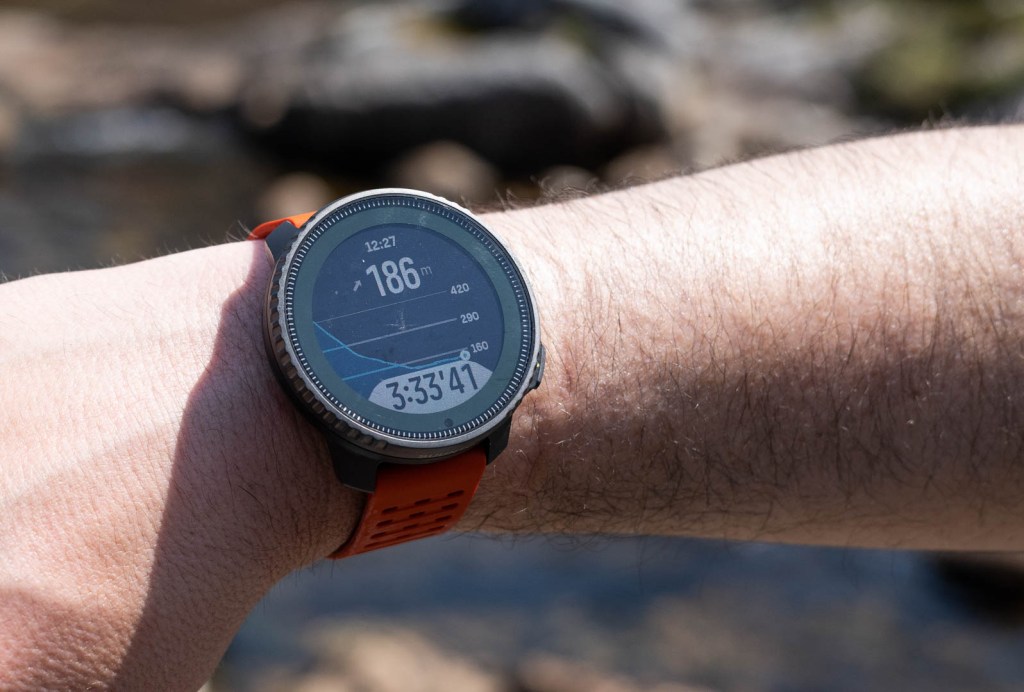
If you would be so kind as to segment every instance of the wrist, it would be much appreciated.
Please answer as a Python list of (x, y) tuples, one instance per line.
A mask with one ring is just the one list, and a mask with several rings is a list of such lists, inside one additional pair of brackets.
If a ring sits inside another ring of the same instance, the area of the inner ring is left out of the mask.
[(263, 309), (273, 266), (262, 243), (240, 242), (207, 249), (207, 302), (193, 338), (197, 346), (184, 369), (202, 374), (194, 380), (179, 428), (178, 444), (182, 478), (202, 492), (212, 467), (223, 475), (213, 487), (219, 491), (210, 498), (211, 505), (223, 506), (223, 541), (239, 559), (253, 563), (259, 573), (273, 582), (294, 569), (313, 562), (337, 547), (354, 526), (361, 497), (341, 486), (333, 475), (323, 434), (303, 418), (273, 376), (264, 345)]
[[(0, 388), (4, 429), (16, 431), (1, 451), (0, 540), (5, 557), (0, 566), (3, 614), (0, 630), (1, 671), (45, 686), (84, 687), (75, 675), (93, 675), (122, 687), (174, 687), (199, 684), (208, 676), (244, 617), (276, 580), (338, 547), (354, 524), (357, 498), (334, 480), (320, 436), (298, 415), (271, 375), (262, 343), (261, 304), (271, 269), (259, 243), (234, 243), (102, 271), (50, 276), (0, 287), (23, 336), (3, 354), (10, 373)], [(137, 677), (146, 670), (167, 672), (159, 681)], [(49, 671), (47, 680), (32, 678), (40, 669)], [(67, 666), (42, 664), (66, 659)]]

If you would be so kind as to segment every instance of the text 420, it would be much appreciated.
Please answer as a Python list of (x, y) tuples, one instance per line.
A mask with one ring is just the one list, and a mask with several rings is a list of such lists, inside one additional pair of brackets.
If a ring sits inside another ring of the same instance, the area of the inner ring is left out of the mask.
[(453, 366), (411, 376), (400, 381), (387, 383), (387, 387), (392, 397), (391, 407), (396, 410), (404, 410), (409, 403), (426, 404), (429, 400), (438, 401), (444, 398), (447, 392), (464, 394), (468, 391), (475, 391), (479, 388), (471, 368), (467, 363), (460, 366)]

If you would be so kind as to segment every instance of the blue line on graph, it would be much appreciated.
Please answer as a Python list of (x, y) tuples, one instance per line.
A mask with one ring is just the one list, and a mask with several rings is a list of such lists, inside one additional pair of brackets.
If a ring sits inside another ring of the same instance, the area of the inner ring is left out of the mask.
[(328, 337), (340, 346), (344, 348), (348, 348), (347, 346), (327, 330), (321, 326), (319, 322), (314, 321), (314, 325)]
[(409, 372), (425, 369), (454, 362), (461, 360), (460, 354), (456, 354), (452, 357), (421, 365), (411, 366), (363, 355), (355, 352), (318, 323), (314, 322), (315, 326), (339, 346), (331, 350), (344, 350), (358, 358), (379, 363), (387, 367), (380, 368), (344, 377), (342, 381), (348, 381), (395, 368), (401, 368)]
[(394, 364), (390, 366), (353, 375), (343, 378), (343, 381), (347, 381), (357, 379), (365, 376), (382, 372), (395, 368), (399, 368), (404, 369), (407, 373), (456, 362), (461, 359), (457, 356), (454, 357), (425, 364), (421, 366), (413, 367), (400, 364)]

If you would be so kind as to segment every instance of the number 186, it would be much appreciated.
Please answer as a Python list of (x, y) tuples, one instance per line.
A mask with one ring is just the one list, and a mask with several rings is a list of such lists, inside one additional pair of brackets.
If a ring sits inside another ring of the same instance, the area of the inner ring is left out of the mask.
[(413, 260), (408, 257), (402, 257), (397, 264), (391, 260), (387, 260), (381, 263), (379, 271), (377, 265), (371, 265), (366, 270), (366, 274), (372, 276), (382, 297), (392, 294), (398, 294), (407, 289), (414, 290), (422, 284), (418, 271), (412, 266)]

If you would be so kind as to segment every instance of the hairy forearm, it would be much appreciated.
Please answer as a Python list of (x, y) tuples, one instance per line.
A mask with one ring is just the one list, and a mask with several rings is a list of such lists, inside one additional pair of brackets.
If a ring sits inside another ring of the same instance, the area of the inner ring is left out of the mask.
[(1022, 547), (1024, 347), (1023, 205), (1019, 200), (1024, 128), (945, 131), (860, 142), (770, 158), (571, 203), (496, 216), (492, 221), (519, 243), (533, 265), (550, 356), (545, 385), (525, 406), (512, 436), (517, 448), (492, 468), (471, 520), (485, 528), (515, 530), (662, 532), (730, 538), (883, 546), (993, 549)]

